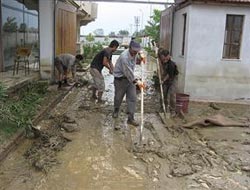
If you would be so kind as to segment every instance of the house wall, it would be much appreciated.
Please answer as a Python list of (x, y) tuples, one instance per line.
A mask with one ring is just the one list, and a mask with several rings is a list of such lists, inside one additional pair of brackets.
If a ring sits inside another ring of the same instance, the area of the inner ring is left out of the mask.
[(54, 1), (49, 1), (39, 0), (39, 15), (40, 25), (39, 23), (40, 31), (40, 70), (41, 78), (44, 79), (53, 79), (54, 68), (53, 64), (54, 56), (54, 9)]
[[(174, 13), (173, 23), (172, 42), (172, 60), (176, 62), (177, 65), (179, 70), (178, 83), (178, 91), (180, 92), (184, 92), (185, 90), (186, 67), (188, 48), (187, 49), (187, 44), (189, 32), (189, 13), (190, 7), (186, 7)], [(185, 51), (184, 55), (181, 55), (182, 45), (183, 33), (183, 29), (184, 23), (183, 14), (187, 14), (186, 27), (186, 36)]]
[[(175, 27), (175, 33), (180, 33), (177, 28), (183, 25), (182, 24), (178, 16), (182, 12), (188, 9), (188, 23), (186, 48), (184, 60), (177, 56), (180, 50), (178, 38), (175, 53), (176, 61), (185, 64), (186, 61), (186, 70), (185, 77), (184, 92), (190, 94), (192, 98), (198, 98), (216, 100), (230, 100), (240, 98), (250, 98), (250, 55), (249, 51), (250, 47), (250, 11), (249, 7), (240, 7), (221, 5), (222, 6), (208, 5), (191, 5), (187, 9), (187, 7), (176, 12), (175, 25), (181, 25)], [(222, 59), (225, 29), (226, 19), (226, 14), (234, 14), (245, 15), (242, 38), (241, 52), (239, 60), (230, 60)]]

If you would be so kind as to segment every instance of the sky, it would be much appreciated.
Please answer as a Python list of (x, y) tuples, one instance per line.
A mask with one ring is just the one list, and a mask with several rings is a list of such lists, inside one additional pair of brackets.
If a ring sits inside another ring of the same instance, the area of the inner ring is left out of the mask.
[[(150, 15), (152, 15), (154, 9), (163, 10), (165, 9), (164, 5), (149, 4), (127, 3), (115, 3), (101, 2), (97, 2), (98, 6), (97, 19), (94, 21), (85, 26), (81, 26), (81, 35), (87, 35), (90, 33), (94, 33), (92, 32), (96, 29), (103, 29), (104, 31), (104, 35), (107, 35), (111, 33), (109, 32), (113, 32), (117, 33), (121, 30), (126, 30), (130, 32), (128, 33), (133, 33), (136, 31), (135, 22), (135, 18), (133, 17), (139, 17), (139, 23), (138, 30), (140, 30), (145, 27), (145, 26), (150, 19)], [(158, 0), (158, 2), (160, 1), (162, 0)], [(155, 0), (150, 0), (153, 1)]]

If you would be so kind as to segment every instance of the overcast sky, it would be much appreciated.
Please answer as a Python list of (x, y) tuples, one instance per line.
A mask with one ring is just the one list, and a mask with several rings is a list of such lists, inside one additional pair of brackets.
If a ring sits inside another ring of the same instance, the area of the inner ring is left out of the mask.
[[(135, 16), (139, 17), (140, 21), (139, 22), (140, 26), (138, 28), (139, 31), (142, 28), (141, 25), (145, 26), (150, 19), (150, 15), (152, 14), (154, 9), (163, 10), (165, 9), (164, 5), (157, 5), (143, 4), (133, 3), (135, 4), (127, 3), (112, 3), (98, 2), (98, 8), (97, 19), (94, 21), (85, 26), (81, 27), (81, 33), (82, 35), (86, 35), (93, 32), (96, 29), (100, 29), (100, 28), (104, 30), (104, 34), (107, 35), (111, 33), (109, 32), (113, 32), (117, 33), (121, 30), (126, 30), (130, 32), (134, 33), (136, 29), (135, 24)], [(159, 3), (160, 0), (158, 0)], [(150, 0), (153, 1), (155, 0)]]

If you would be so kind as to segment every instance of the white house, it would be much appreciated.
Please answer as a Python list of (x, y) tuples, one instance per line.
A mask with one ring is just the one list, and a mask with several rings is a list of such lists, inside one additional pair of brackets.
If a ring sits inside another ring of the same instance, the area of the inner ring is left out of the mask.
[(220, 100), (232, 100), (242, 98), (250, 98), (250, 0), (178, 0), (176, 5), (168, 8), (162, 12), (161, 21), (161, 41), (160, 45), (171, 50), (172, 58), (177, 63), (180, 69), (179, 84), (180, 91), (185, 93), (190, 94), (191, 98), (199, 99)]

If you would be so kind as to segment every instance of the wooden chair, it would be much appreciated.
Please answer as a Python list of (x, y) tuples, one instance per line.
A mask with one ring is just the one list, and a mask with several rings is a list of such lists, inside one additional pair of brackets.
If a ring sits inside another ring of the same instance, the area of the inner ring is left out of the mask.
[(17, 48), (16, 52), (16, 56), (14, 62), (14, 64), (13, 75), (18, 74), (19, 69), (19, 65), (20, 63), (24, 63), (25, 74), (25, 76), (27, 72), (29, 75), (29, 57), (31, 53), (31, 52), (30, 48), (24, 47), (20, 47), (18, 48)]

